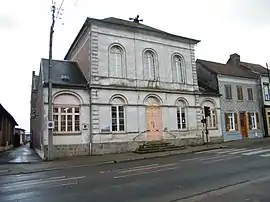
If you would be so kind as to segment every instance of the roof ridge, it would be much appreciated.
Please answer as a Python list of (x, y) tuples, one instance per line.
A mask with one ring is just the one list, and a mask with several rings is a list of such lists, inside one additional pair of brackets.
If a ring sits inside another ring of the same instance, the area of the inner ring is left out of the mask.
[(225, 65), (227, 65), (225, 63), (221, 63), (213, 61), (206, 60), (200, 59), (196, 59), (199, 61), (207, 62), (216, 64)]

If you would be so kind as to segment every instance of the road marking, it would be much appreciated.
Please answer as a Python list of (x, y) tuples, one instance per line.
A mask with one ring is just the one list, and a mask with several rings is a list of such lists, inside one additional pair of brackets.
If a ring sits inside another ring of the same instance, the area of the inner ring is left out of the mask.
[(32, 182), (30, 180), (30, 183), (27, 183), (27, 180), (25, 183), (21, 183), (17, 185), (16, 184), (12, 186), (1, 187), (1, 189), (7, 189), (19, 187), (33, 185), (45, 184), (54, 182), (58, 182), (72, 180), (76, 180), (85, 178), (85, 176), (81, 176), (79, 177), (64, 178), (60, 179), (54, 179), (42, 181)]
[(153, 173), (161, 172), (165, 171), (174, 170), (180, 167), (170, 167), (172, 168), (168, 168), (157, 170), (148, 171), (139, 173), (128, 174), (128, 175), (115, 176), (114, 179), (118, 179), (123, 178), (135, 176), (148, 174)]
[(247, 156), (251, 155), (258, 154), (266, 152), (269, 152), (270, 150), (270, 149), (261, 149), (263, 150), (255, 151), (241, 154)]
[(53, 185), (49, 187), (52, 188), (61, 186), (65, 187), (63, 186), (75, 185), (79, 183), (76, 182), (72, 182), (63, 184)]
[(113, 172), (118, 172), (130, 169), (135, 169), (144, 168), (156, 166), (160, 165), (158, 164), (150, 164), (148, 165), (139, 166), (128, 168), (124, 168), (112, 170), (100, 171), (101, 174)]
[(242, 157), (240, 156), (230, 156), (227, 158), (217, 159), (209, 161), (204, 161), (201, 163), (208, 164), (217, 162), (224, 161), (234, 159)]
[(223, 148), (219, 149), (215, 149), (206, 151), (196, 152), (196, 154), (210, 153), (212, 153), (218, 151), (223, 150)]
[[(220, 152), (218, 152), (218, 154), (222, 154), (227, 153), (239, 151), (239, 149), (226, 149), (227, 150), (224, 150)], [(240, 149), (240, 150), (244, 150), (242, 149)]]
[(262, 157), (270, 157), (270, 153), (266, 154), (259, 155)]
[(119, 173), (127, 173), (137, 171), (146, 170), (159, 168), (173, 166), (177, 164), (163, 164), (165, 165), (160, 165), (148, 167), (143, 168), (129, 169), (118, 172)]
[(228, 157), (228, 155), (226, 154), (224, 155), (220, 155), (208, 157), (204, 157), (198, 160), (202, 161), (214, 159), (215, 159), (219, 158), (217, 159), (224, 157)]

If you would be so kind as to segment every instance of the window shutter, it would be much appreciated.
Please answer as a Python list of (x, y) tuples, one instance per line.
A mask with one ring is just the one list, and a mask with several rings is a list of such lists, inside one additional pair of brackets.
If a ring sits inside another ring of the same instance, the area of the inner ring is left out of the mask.
[(229, 114), (225, 113), (225, 117), (226, 127), (226, 131), (229, 131), (230, 127), (228, 115)]
[(248, 118), (249, 130), (253, 129), (252, 128), (252, 125), (251, 114), (252, 113), (248, 112)]
[(260, 113), (256, 112), (256, 117), (257, 125), (257, 129), (260, 129), (260, 121), (259, 114)]
[(238, 118), (237, 113), (234, 113), (234, 118), (235, 126), (235, 130), (238, 131)]

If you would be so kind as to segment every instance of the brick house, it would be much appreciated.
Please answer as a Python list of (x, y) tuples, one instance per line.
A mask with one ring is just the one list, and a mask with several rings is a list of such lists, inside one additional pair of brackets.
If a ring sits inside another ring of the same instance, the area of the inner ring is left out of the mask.
[(226, 64), (224, 64), (198, 59), (196, 62), (197, 67), (198, 79), (202, 86), (210, 87), (221, 94), (220, 100), (221, 106), (221, 120), (223, 137), (224, 141), (236, 140), (240, 139), (249, 138), (263, 137), (264, 132), (263, 127), (263, 122), (261, 110), (261, 85), (259, 79), (259, 75), (255, 72), (248, 70), (245, 64), (249, 64), (240, 61), (240, 56), (237, 54), (232, 54)]
[(9, 149), (13, 147), (13, 141), (15, 129), (16, 128), (14, 127), (18, 125), (17, 123), (10, 113), (0, 104), (0, 151), (8, 150)]

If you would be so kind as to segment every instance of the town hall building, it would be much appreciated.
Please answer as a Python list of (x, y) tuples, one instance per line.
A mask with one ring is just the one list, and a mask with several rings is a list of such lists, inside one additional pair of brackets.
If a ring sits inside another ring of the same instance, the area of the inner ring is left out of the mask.
[[(71, 63), (78, 68), (86, 81), (76, 88), (69, 88), (68, 81), (58, 90), (54, 90), (53, 98), (55, 123), (54, 144), (58, 156), (77, 155), (89, 155), (133, 151), (141, 144), (145, 142), (162, 140), (170, 142), (175, 145), (201, 144), (204, 140), (202, 133), (203, 127), (201, 121), (203, 117), (203, 106), (209, 106), (211, 110), (210, 117), (208, 117), (209, 141), (216, 142), (222, 141), (222, 137), (220, 121), (220, 111), (219, 94), (210, 89), (203, 88), (198, 85), (194, 49), (199, 40), (174, 35), (142, 24), (135, 20), (134, 22), (113, 18), (99, 19), (87, 18), (85, 22), (64, 58), (63, 64)], [(39, 144), (46, 147), (47, 134), (45, 126), (41, 132), (42, 140)], [(70, 74), (68, 79), (73, 81), (74, 74)], [(44, 97), (44, 107), (46, 108), (47, 101)], [(48, 91), (43, 87), (43, 94)], [(48, 110), (44, 110), (44, 118)], [(40, 145), (39, 150), (44, 150)]]

